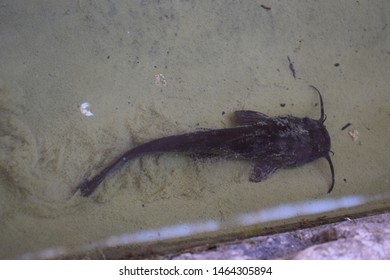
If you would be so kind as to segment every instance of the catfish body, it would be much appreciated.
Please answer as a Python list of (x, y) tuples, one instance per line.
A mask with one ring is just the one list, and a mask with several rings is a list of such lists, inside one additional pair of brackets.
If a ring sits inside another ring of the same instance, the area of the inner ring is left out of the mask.
[(174, 152), (213, 155), (217, 155), (228, 158), (237, 158), (251, 160), (255, 162), (249, 178), (251, 182), (259, 182), (267, 178), (280, 168), (287, 168), (299, 166), (325, 156), (329, 163), (332, 175), (332, 182), (328, 192), (332, 191), (334, 184), (334, 174), (333, 165), (329, 156), (331, 144), (328, 132), (324, 124), (325, 118), (322, 97), (319, 91), (313, 87), (319, 93), (321, 108), (321, 116), (319, 120), (307, 118), (300, 118), (288, 115), (284, 116), (270, 117), (262, 113), (253, 111), (235, 111), (237, 127), (223, 129), (207, 130), (160, 138), (140, 145), (128, 151), (91, 179), (81, 183), (78, 187), (82, 196), (88, 196), (92, 194), (108, 174), (117, 169), (127, 162), (143, 155), (155, 153)]

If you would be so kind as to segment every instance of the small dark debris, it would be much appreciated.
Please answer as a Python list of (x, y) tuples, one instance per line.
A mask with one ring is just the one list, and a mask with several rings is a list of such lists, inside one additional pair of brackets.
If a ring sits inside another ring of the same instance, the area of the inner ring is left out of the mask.
[(225, 115), (225, 111), (222, 111), (222, 115)]
[(287, 105), (284, 103), (280, 103), (280, 104), (281, 107), (285, 107)]
[(339, 67), (341, 65), (339, 63), (335, 63), (334, 65), (335, 67)]
[(154, 68), (156, 69), (157, 67), (155, 64)]
[(348, 180), (345, 178), (342, 180), (345, 182)]
[(209, 248), (208, 246), (206, 250), (210, 251), (211, 250), (216, 250), (217, 249), (217, 245), (210, 245)]
[(271, 7), (266, 6), (264, 5), (260, 5), (262, 8), (268, 11), (271, 10)]
[(341, 128), (342, 131), (349, 127), (351, 124), (352, 123), (348, 123)]
[(293, 63), (290, 58), (291, 57), (287, 56), (289, 63), (289, 68), (294, 78), (295, 80), (296, 78), (296, 73)]
[(109, 56), (108, 54), (107, 59), (110, 59), (110, 55)]

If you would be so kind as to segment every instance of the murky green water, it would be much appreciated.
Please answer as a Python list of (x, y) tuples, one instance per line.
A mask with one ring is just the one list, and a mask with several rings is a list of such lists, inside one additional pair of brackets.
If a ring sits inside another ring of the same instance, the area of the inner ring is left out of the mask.
[[(0, 221), (0, 258), (38, 258), (63, 257), (70, 253), (92, 254), (114, 258), (133, 255), (162, 247), (165, 242), (180, 245), (207, 240), (262, 233), (303, 221), (340, 217), (390, 208), (390, 134), (389, 130), (390, 110), (390, 45), (389, 2), (384, 0), (351, 2), (327, 1), (320, 2), (280, 1), (116, 1), (12, 1), (0, 2)], [(73, 192), (82, 180), (94, 174), (129, 148), (158, 137), (206, 128), (223, 128), (233, 126), (229, 116), (236, 110), (256, 110), (269, 115), (289, 114), (319, 118), (318, 98), (307, 85), (316, 85), (323, 94), (327, 119), (326, 124), (332, 140), (333, 161), (336, 172), (336, 187), (330, 195), (326, 195), (330, 182), (329, 166), (323, 159), (299, 168), (278, 171), (269, 179), (258, 184), (248, 182), (251, 162), (220, 159), (195, 160), (188, 156), (172, 154), (145, 157), (132, 162), (108, 178), (92, 198), (82, 198)], [(83, 115), (80, 105), (87, 102), (92, 116)], [(290, 68), (288, 57), (293, 65), (295, 78)], [(352, 124), (344, 130), (340, 129), (348, 123)], [(111, 249), (118, 246), (131, 249)]]

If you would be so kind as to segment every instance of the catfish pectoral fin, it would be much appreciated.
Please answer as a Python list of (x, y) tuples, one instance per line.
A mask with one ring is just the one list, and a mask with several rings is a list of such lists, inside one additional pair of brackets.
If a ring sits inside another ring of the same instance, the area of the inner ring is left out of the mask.
[(270, 162), (257, 161), (259, 162), (256, 162), (251, 171), (251, 173), (249, 179), (252, 182), (260, 182), (266, 179), (274, 173), (279, 167), (280, 166), (274, 163)]
[(257, 123), (261, 121), (265, 121), (269, 119), (270, 117), (265, 114), (259, 112), (247, 110), (239, 110), (241, 111), (236, 111), (234, 112), (235, 116), (235, 122), (239, 125), (252, 125)]

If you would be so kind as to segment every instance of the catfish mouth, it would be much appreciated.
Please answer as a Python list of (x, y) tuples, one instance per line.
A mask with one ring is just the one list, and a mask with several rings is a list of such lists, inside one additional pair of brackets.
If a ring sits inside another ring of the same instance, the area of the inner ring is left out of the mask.
[(314, 136), (315, 143), (317, 143), (315, 153), (317, 153), (317, 158), (322, 157), (329, 155), (331, 144), (331, 142), (329, 134), (325, 126), (321, 124), (321, 126), (318, 131), (319, 132), (312, 136)]

